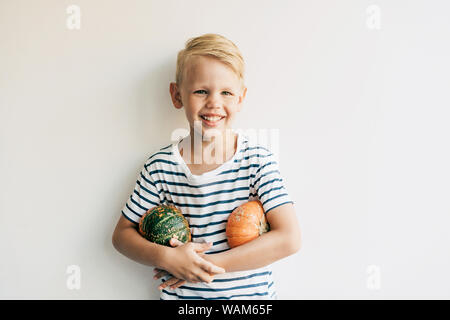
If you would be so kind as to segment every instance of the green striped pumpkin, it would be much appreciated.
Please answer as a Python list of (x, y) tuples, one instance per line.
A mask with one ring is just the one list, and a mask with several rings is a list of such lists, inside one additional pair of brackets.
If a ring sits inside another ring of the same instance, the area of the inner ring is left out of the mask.
[(191, 235), (188, 222), (187, 221), (178, 208), (173, 205), (162, 205), (151, 208), (142, 217), (139, 224), (139, 232), (143, 237), (152, 242), (170, 247), (170, 239), (174, 237), (184, 243), (185, 243), (191, 240)]

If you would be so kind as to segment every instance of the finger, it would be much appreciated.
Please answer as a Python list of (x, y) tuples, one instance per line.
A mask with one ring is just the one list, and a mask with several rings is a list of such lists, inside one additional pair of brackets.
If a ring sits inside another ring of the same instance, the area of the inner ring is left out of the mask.
[(203, 259), (201, 266), (202, 269), (212, 275), (216, 274), (220, 274), (225, 273), (226, 270), (225, 269), (214, 264), (210, 262)]
[(176, 247), (183, 245), (184, 243), (182, 242), (176, 238), (171, 238), (170, 241), (171, 246)]
[(168, 286), (172, 285), (177, 282), (178, 282), (179, 279), (174, 277), (171, 277), (171, 278), (164, 282), (160, 284), (158, 288), (161, 290), (167, 287)]
[(181, 286), (186, 283), (186, 281), (181, 279), (178, 279), (178, 281), (172, 285), (171, 286), (170, 288), (173, 289), (175, 289)]
[(155, 280), (167, 275), (169, 275), (169, 273), (168, 272), (164, 270), (160, 270), (159, 272), (154, 275), (153, 279), (155, 279)]
[(204, 243), (194, 243), (194, 250), (197, 252), (202, 252), (208, 250), (212, 245), (212, 243), (210, 242), (206, 242)]
[(197, 274), (197, 279), (198, 277), (199, 281), (204, 282), (211, 283), (213, 279), (213, 277), (209, 274), (205, 272), (200, 272), (202, 273)]

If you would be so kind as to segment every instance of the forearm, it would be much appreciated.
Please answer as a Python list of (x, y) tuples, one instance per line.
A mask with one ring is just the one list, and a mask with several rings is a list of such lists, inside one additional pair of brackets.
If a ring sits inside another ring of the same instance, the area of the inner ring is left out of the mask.
[(274, 262), (290, 255), (298, 251), (300, 247), (300, 243), (293, 237), (279, 230), (272, 230), (249, 242), (221, 253), (205, 255), (205, 258), (218, 266), (222, 267), (228, 272), (242, 271), (260, 268), (268, 265)]
[(141, 236), (135, 228), (128, 228), (124, 230), (116, 231), (113, 236), (113, 246), (123, 255), (137, 262), (145, 265), (152, 266), (163, 269), (166, 267), (167, 253), (171, 248), (150, 242)]

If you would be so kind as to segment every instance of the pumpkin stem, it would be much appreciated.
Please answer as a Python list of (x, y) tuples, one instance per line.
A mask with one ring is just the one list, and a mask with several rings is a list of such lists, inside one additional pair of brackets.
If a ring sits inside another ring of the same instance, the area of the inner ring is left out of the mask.
[(266, 221), (267, 220), (263, 218), (263, 219), (260, 220), (259, 233), (259, 235), (263, 235), (262, 234), (269, 231), (270, 230), (270, 226), (269, 225)]

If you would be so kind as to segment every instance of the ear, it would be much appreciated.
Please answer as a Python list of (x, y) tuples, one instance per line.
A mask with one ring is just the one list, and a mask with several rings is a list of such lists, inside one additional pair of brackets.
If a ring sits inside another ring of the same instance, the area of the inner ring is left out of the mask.
[(238, 112), (240, 112), (243, 106), (243, 102), (246, 96), (247, 88), (248, 87), (243, 87), (243, 88), (240, 95), (239, 94), (238, 100), (238, 104), (237, 102), (238, 108)]
[(172, 101), (173, 104), (175, 108), (179, 109), (183, 107), (183, 104), (181, 98), (181, 93), (176, 83), (175, 82), (171, 82), (170, 85), (170, 93)]

